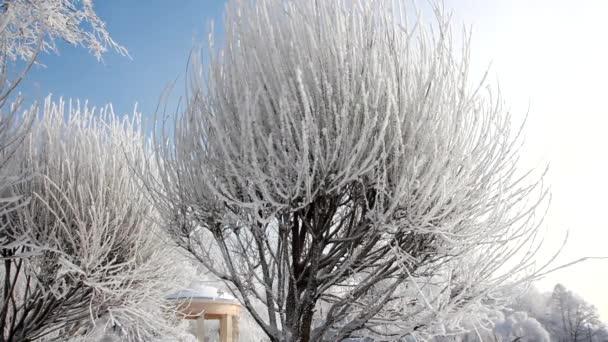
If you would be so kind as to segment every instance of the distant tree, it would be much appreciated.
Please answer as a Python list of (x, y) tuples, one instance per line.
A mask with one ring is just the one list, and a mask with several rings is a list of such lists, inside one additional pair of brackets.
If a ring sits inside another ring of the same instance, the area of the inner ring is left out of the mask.
[(597, 340), (595, 337), (605, 329), (594, 306), (589, 304), (560, 284), (556, 284), (551, 297), (549, 315), (547, 319), (552, 331), (559, 342), (580, 342), (587, 341), (592, 342)]
[(468, 77), (468, 43), (455, 53), (447, 17), (440, 6), (433, 6), (436, 22), (427, 26), (404, 1), (394, 8), (391, 1), (231, 0), (227, 5), (222, 42), (217, 50), (211, 38), (208, 62), (195, 64), (186, 110), (175, 118), (171, 133), (157, 137), (156, 159), (161, 167), (159, 179), (142, 174), (174, 240), (231, 288), (272, 341), (337, 341), (350, 336), (370, 336), (389, 340), (409, 335), (422, 339), (464, 329), (465, 321), (481, 320), (479, 307), (502, 304), (498, 290), (516, 280), (524, 281), (535, 251), (539, 205), (546, 192), (534, 178), (518, 176), (518, 133), (499, 96), (484, 83), (474, 88)]
[(551, 292), (542, 292), (536, 286), (531, 286), (527, 289), (518, 291), (520, 294), (508, 306), (509, 309), (515, 311), (521, 311), (525, 312), (530, 316), (544, 322), (547, 314), (547, 311), (551, 304)]
[(552, 293), (541, 292), (534, 287), (517, 296), (515, 301), (500, 310), (490, 310), (488, 316), (491, 321), (491, 325), (477, 326), (476, 331), (457, 336), (436, 338), (434, 342), (444, 342), (515, 341), (544, 341), (567, 342), (577, 341), (582, 342), (608, 342), (608, 332), (604, 323), (600, 321), (594, 307), (567, 289), (559, 283)]
[(474, 330), (467, 333), (452, 337), (437, 337), (434, 342), (498, 342), (510, 342), (514, 341), (527, 342), (548, 342), (552, 341), (549, 333), (540, 322), (533, 317), (529, 316), (528, 313), (520, 311), (513, 311), (507, 308), (503, 311), (495, 310), (490, 310), (488, 317), (492, 320), (491, 324), (484, 326), (477, 326)]
[(515, 312), (508, 315), (501, 320), (495, 322), (494, 334), (497, 338), (497, 340), (505, 342), (510, 341), (533, 342), (550, 342), (550, 335), (538, 321), (524, 312)]

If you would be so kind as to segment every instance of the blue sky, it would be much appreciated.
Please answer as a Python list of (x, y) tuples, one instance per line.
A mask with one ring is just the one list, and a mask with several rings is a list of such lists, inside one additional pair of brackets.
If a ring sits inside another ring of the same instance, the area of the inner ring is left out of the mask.
[(221, 20), (224, 4), (224, 0), (181, 0), (177, 1), (157, 0), (140, 1), (128, 0), (106, 0), (95, 2), (95, 11), (106, 22), (109, 32), (116, 41), (127, 48), (132, 58), (124, 57), (115, 52), (105, 53), (103, 62), (99, 62), (84, 49), (61, 42), (59, 46), (59, 54), (41, 54), (38, 60), (47, 67), (34, 67), (20, 86), (19, 90), (28, 95), (26, 101), (41, 100), (50, 93), (55, 97), (79, 99), (88, 99), (90, 104), (98, 106), (111, 102), (117, 114), (131, 114), (137, 101), (139, 112), (150, 118), (154, 113), (161, 93), (171, 81), (177, 80), (170, 105), (174, 107), (175, 99), (184, 92), (184, 77), (189, 53), (194, 44), (199, 44), (206, 35), (209, 21), (214, 20), (216, 35), (221, 28)]

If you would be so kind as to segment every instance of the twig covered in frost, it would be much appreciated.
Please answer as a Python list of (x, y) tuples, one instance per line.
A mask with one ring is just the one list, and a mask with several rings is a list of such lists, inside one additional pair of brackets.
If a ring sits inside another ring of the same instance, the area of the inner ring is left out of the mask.
[(99, 60), (108, 49), (113, 49), (123, 55), (128, 55), (127, 50), (112, 39), (108, 32), (104, 21), (100, 19), (94, 11), (93, 0), (0, 0), (0, 39), (7, 52), (5, 56), (12, 60), (20, 59), (27, 60), (34, 58), (39, 49), (44, 52), (57, 51), (56, 39), (63, 40), (73, 45), (81, 46), (85, 48)]
[(344, 337), (368, 335), (389, 340), (412, 334), (422, 338), (459, 331), (462, 319), (477, 307), (494, 303), (493, 295), (503, 284), (526, 277), (537, 244), (538, 220), (547, 192), (534, 176), (518, 174), (519, 130), (513, 129), (510, 114), (503, 109), (501, 97), (482, 81), (474, 88), (469, 80), (469, 48), (467, 36), (461, 50), (454, 51), (448, 18), (440, 6), (433, 6), (434, 23), (424, 23), (408, 2), (349, 0), (322, 1), (234, 0), (228, 2), (224, 26), (224, 40), (217, 49), (210, 38), (208, 60), (194, 62), (186, 110), (175, 118), (174, 131), (156, 137), (156, 158), (160, 167), (160, 177), (146, 180), (168, 229), (177, 242), (231, 288), (272, 341), (337, 341)]

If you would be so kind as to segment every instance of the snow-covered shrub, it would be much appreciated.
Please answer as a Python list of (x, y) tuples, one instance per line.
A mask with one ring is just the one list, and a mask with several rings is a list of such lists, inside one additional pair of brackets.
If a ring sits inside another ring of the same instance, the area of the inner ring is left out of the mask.
[[(14, 157), (16, 149), (23, 140), (31, 122), (17, 115), (24, 98), (22, 94), (14, 95), (14, 90), (24, 78), (35, 61), (39, 51), (57, 51), (56, 40), (64, 40), (72, 44), (83, 46), (99, 59), (108, 48), (112, 48), (124, 55), (128, 51), (112, 39), (106, 29), (105, 24), (94, 12), (92, 0), (0, 0), (0, 214), (4, 214), (26, 203), (30, 199), (22, 195), (14, 196), (10, 195), (9, 187), (24, 180), (26, 175), (19, 173), (23, 170), (13, 169), (14, 163), (8, 163)], [(0, 248), (7, 247), (16, 248), (18, 244), (27, 242), (28, 236), (18, 236), (7, 237), (5, 226), (0, 226)], [(10, 61), (23, 60), (20, 65)]]
[(119, 118), (108, 106), (98, 111), (80, 103), (53, 102), (48, 97), (40, 114), (35, 111), (25, 114), (34, 120), (31, 129), (12, 159), (16, 172), (29, 176), (26, 181), (12, 186), (12, 195), (31, 198), (29, 203), (18, 210), (2, 215), (2, 238), (25, 237), (25, 242), (5, 243), (0, 250), (3, 261), (0, 268), (0, 332), (5, 340), (33, 340), (43, 336), (63, 339), (67, 336), (86, 335), (94, 330), (93, 324), (103, 317), (106, 327), (118, 332), (124, 340), (147, 341), (169, 326), (167, 320), (173, 316), (165, 311), (164, 296), (172, 287), (173, 263), (169, 250), (162, 246), (161, 234), (156, 224), (159, 218), (142, 191), (138, 179), (131, 175), (132, 170), (155, 172), (142, 162), (148, 159), (138, 147), (143, 137), (138, 124), (138, 118)]

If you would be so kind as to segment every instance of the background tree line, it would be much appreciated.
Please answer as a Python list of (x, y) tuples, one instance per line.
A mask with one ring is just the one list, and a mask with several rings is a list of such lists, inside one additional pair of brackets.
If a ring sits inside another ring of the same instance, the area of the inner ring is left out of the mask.
[(559, 342), (601, 342), (608, 341), (608, 327), (600, 318), (595, 307), (562, 285), (557, 283), (552, 292), (541, 292), (534, 287), (527, 289), (513, 302), (503, 309), (494, 311), (491, 326), (487, 329), (481, 329), (476, 332), (471, 332), (463, 336), (451, 338), (437, 338), (437, 341), (458, 341), (463, 342), (480, 341), (515, 341), (530, 342), (534, 341)]

